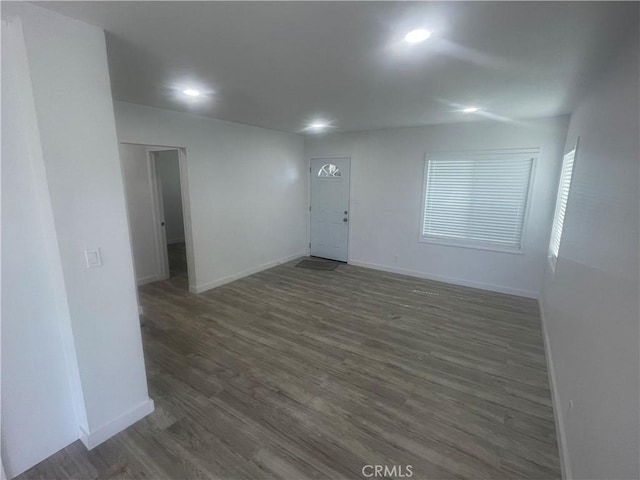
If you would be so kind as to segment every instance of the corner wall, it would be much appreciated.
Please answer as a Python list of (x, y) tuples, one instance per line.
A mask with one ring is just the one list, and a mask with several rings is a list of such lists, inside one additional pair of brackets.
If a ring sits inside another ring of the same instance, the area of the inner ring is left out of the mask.
[[(83, 402), (74, 419), (56, 413), (56, 426), (49, 421), (38, 422), (33, 438), (26, 438), (2, 425), (3, 452), (5, 443), (16, 450), (6, 461), (9, 475), (15, 475), (54, 452), (38, 448), (32, 439), (47, 436), (64, 436), (64, 441), (54, 444), (60, 449), (64, 442), (80, 438), (90, 449), (153, 410), (153, 402), (148, 398), (132, 261), (110, 87), (104, 35), (102, 30), (27, 3), (2, 3), (2, 17), (21, 20), (30, 80), (28, 87), (33, 95), (35, 121), (29, 127), (24, 152), (11, 152), (21, 161), (28, 161), (20, 157), (41, 148), (44, 180), (49, 194), (37, 198), (38, 207), (50, 209), (57, 246), (49, 251), (60, 265), (65, 290), (68, 324), (47, 307), (48, 321), (60, 329), (70, 326), (71, 344), (61, 346), (67, 361), (68, 388), (78, 387)], [(16, 424), (32, 422), (30, 415), (48, 401), (47, 395), (19, 398), (21, 383), (55, 382), (58, 388), (63, 388), (58, 376), (49, 378), (47, 369), (34, 367), (40, 362), (48, 362), (47, 349), (33, 344), (30, 349), (17, 347), (3, 352), (2, 377), (3, 420), (10, 417)], [(27, 321), (40, 302), (22, 303), (23, 312), (8, 312), (13, 318), (7, 319), (3, 308), (3, 344), (6, 325), (18, 325), (26, 330), (22, 337), (31, 344), (48, 331), (53, 343), (56, 337), (40, 323)], [(13, 243), (12, 257), (25, 258), (24, 269), (30, 272), (31, 260), (41, 254), (26, 240)], [(100, 249), (103, 264), (98, 268), (87, 268), (84, 251)], [(10, 363), (25, 368), (5, 384), (5, 361), (10, 353)], [(3, 229), (12, 229), (25, 219), (5, 220), (5, 205), (3, 201)], [(44, 292), (57, 287), (40, 279)], [(5, 411), (5, 403), (25, 407)], [(12, 186), (14, 178), (3, 176), (3, 183)], [(15, 457), (16, 451), (28, 452), (28, 456)], [(31, 171), (25, 183), (31, 182), (35, 173)], [(3, 131), (6, 118), (3, 107)], [(3, 263), (3, 281), (7, 271)], [(41, 277), (35, 269), (32, 274)]]
[(640, 477), (639, 457), (640, 407), (639, 337), (640, 327), (639, 295), (640, 245), (640, 160), (639, 133), (640, 129), (639, 34), (637, 29), (593, 89), (582, 101), (571, 117), (565, 150), (571, 150), (579, 138), (559, 255), (554, 271), (547, 265), (540, 304), (543, 312), (543, 323), (553, 379), (554, 400), (566, 475), (571, 478), (594, 478), (636, 479)]
[[(568, 118), (560, 117), (512, 123), (478, 122), (360, 132), (305, 138), (305, 157), (344, 156), (351, 157), (351, 188), (349, 261), (353, 264), (452, 283), (536, 298), (539, 294), (555, 202), (555, 192)], [(524, 255), (419, 242), (425, 154), (429, 152), (511, 148), (540, 147), (523, 239)]]
[(190, 269), (190, 291), (198, 293), (260, 270), (304, 255), (307, 249), (307, 167), (304, 157), (303, 138), (298, 135), (122, 102), (115, 102), (116, 125), (120, 142), (186, 148), (188, 193), (193, 240), (194, 272)]
[(2, 229), (2, 255), (1, 392), (1, 454), (9, 479), (78, 438), (78, 425), (83, 423), (82, 414), (84, 404), (79, 386), (78, 372), (62, 271), (42, 155), (21, 23), (18, 19), (3, 20), (2, 31), (2, 191), (1, 201)]

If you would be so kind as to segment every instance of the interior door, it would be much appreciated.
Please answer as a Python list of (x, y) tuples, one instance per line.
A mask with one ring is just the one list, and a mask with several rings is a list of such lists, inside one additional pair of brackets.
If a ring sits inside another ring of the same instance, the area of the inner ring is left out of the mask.
[(346, 262), (348, 257), (350, 166), (350, 158), (313, 158), (311, 162), (311, 210), (310, 214), (311, 236), (310, 253), (314, 256)]
[(161, 273), (162, 279), (166, 279), (170, 278), (170, 272), (167, 245), (166, 226), (163, 190), (162, 182), (158, 174), (157, 163), (156, 164), (158, 151), (151, 151), (150, 155), (151, 177), (154, 184), (153, 197), (154, 195), (154, 218), (156, 226), (156, 240), (158, 252), (158, 260)]

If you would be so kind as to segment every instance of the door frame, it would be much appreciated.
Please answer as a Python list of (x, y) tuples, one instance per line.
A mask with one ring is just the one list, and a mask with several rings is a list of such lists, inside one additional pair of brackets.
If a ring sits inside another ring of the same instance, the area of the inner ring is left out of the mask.
[(161, 280), (167, 280), (170, 276), (168, 253), (166, 235), (166, 221), (165, 216), (161, 182), (157, 172), (156, 153), (169, 150), (165, 149), (147, 148), (147, 165), (149, 178), (151, 187), (153, 207), (152, 215), (154, 224), (154, 241), (156, 248), (158, 265), (160, 266), (160, 274)]
[(308, 188), (308, 196), (307, 201), (308, 205), (307, 216), (307, 241), (306, 256), (310, 256), (311, 244), (311, 213), (312, 185), (311, 164), (312, 160), (325, 159), (329, 160), (334, 159), (347, 159), (349, 164), (349, 169), (350, 173), (349, 178), (348, 213), (347, 252), (347, 259), (346, 264), (351, 263), (351, 236), (352, 230), (351, 221), (352, 217), (351, 200), (351, 177), (353, 173), (352, 166), (352, 155), (314, 155), (309, 157), (307, 162)]
[(184, 147), (157, 145), (128, 142), (121, 142), (122, 144), (135, 145), (145, 147), (148, 179), (152, 192), (154, 232), (154, 241), (158, 254), (158, 264), (160, 268), (160, 275), (165, 279), (170, 278), (166, 237), (166, 231), (161, 224), (164, 219), (164, 211), (162, 201), (162, 189), (156, 169), (155, 158), (155, 153), (161, 151), (174, 150), (178, 151), (178, 158), (184, 230), (187, 261), (187, 270), (189, 290), (193, 293), (196, 285), (195, 268), (195, 258), (193, 244), (192, 222), (188, 174), (187, 153)]

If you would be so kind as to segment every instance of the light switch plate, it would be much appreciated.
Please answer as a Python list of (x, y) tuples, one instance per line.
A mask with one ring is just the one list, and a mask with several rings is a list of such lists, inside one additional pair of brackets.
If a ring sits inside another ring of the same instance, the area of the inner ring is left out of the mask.
[(86, 263), (87, 268), (94, 268), (102, 266), (102, 261), (101, 254), (99, 248), (94, 250), (86, 250), (84, 251)]

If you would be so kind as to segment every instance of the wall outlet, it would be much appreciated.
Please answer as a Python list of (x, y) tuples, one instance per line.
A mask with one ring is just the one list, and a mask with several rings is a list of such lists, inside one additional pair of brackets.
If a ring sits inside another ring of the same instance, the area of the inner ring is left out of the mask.
[(394, 263), (398, 263), (398, 255), (396, 255), (398, 254), (394, 255), (393, 259), (394, 261)]

